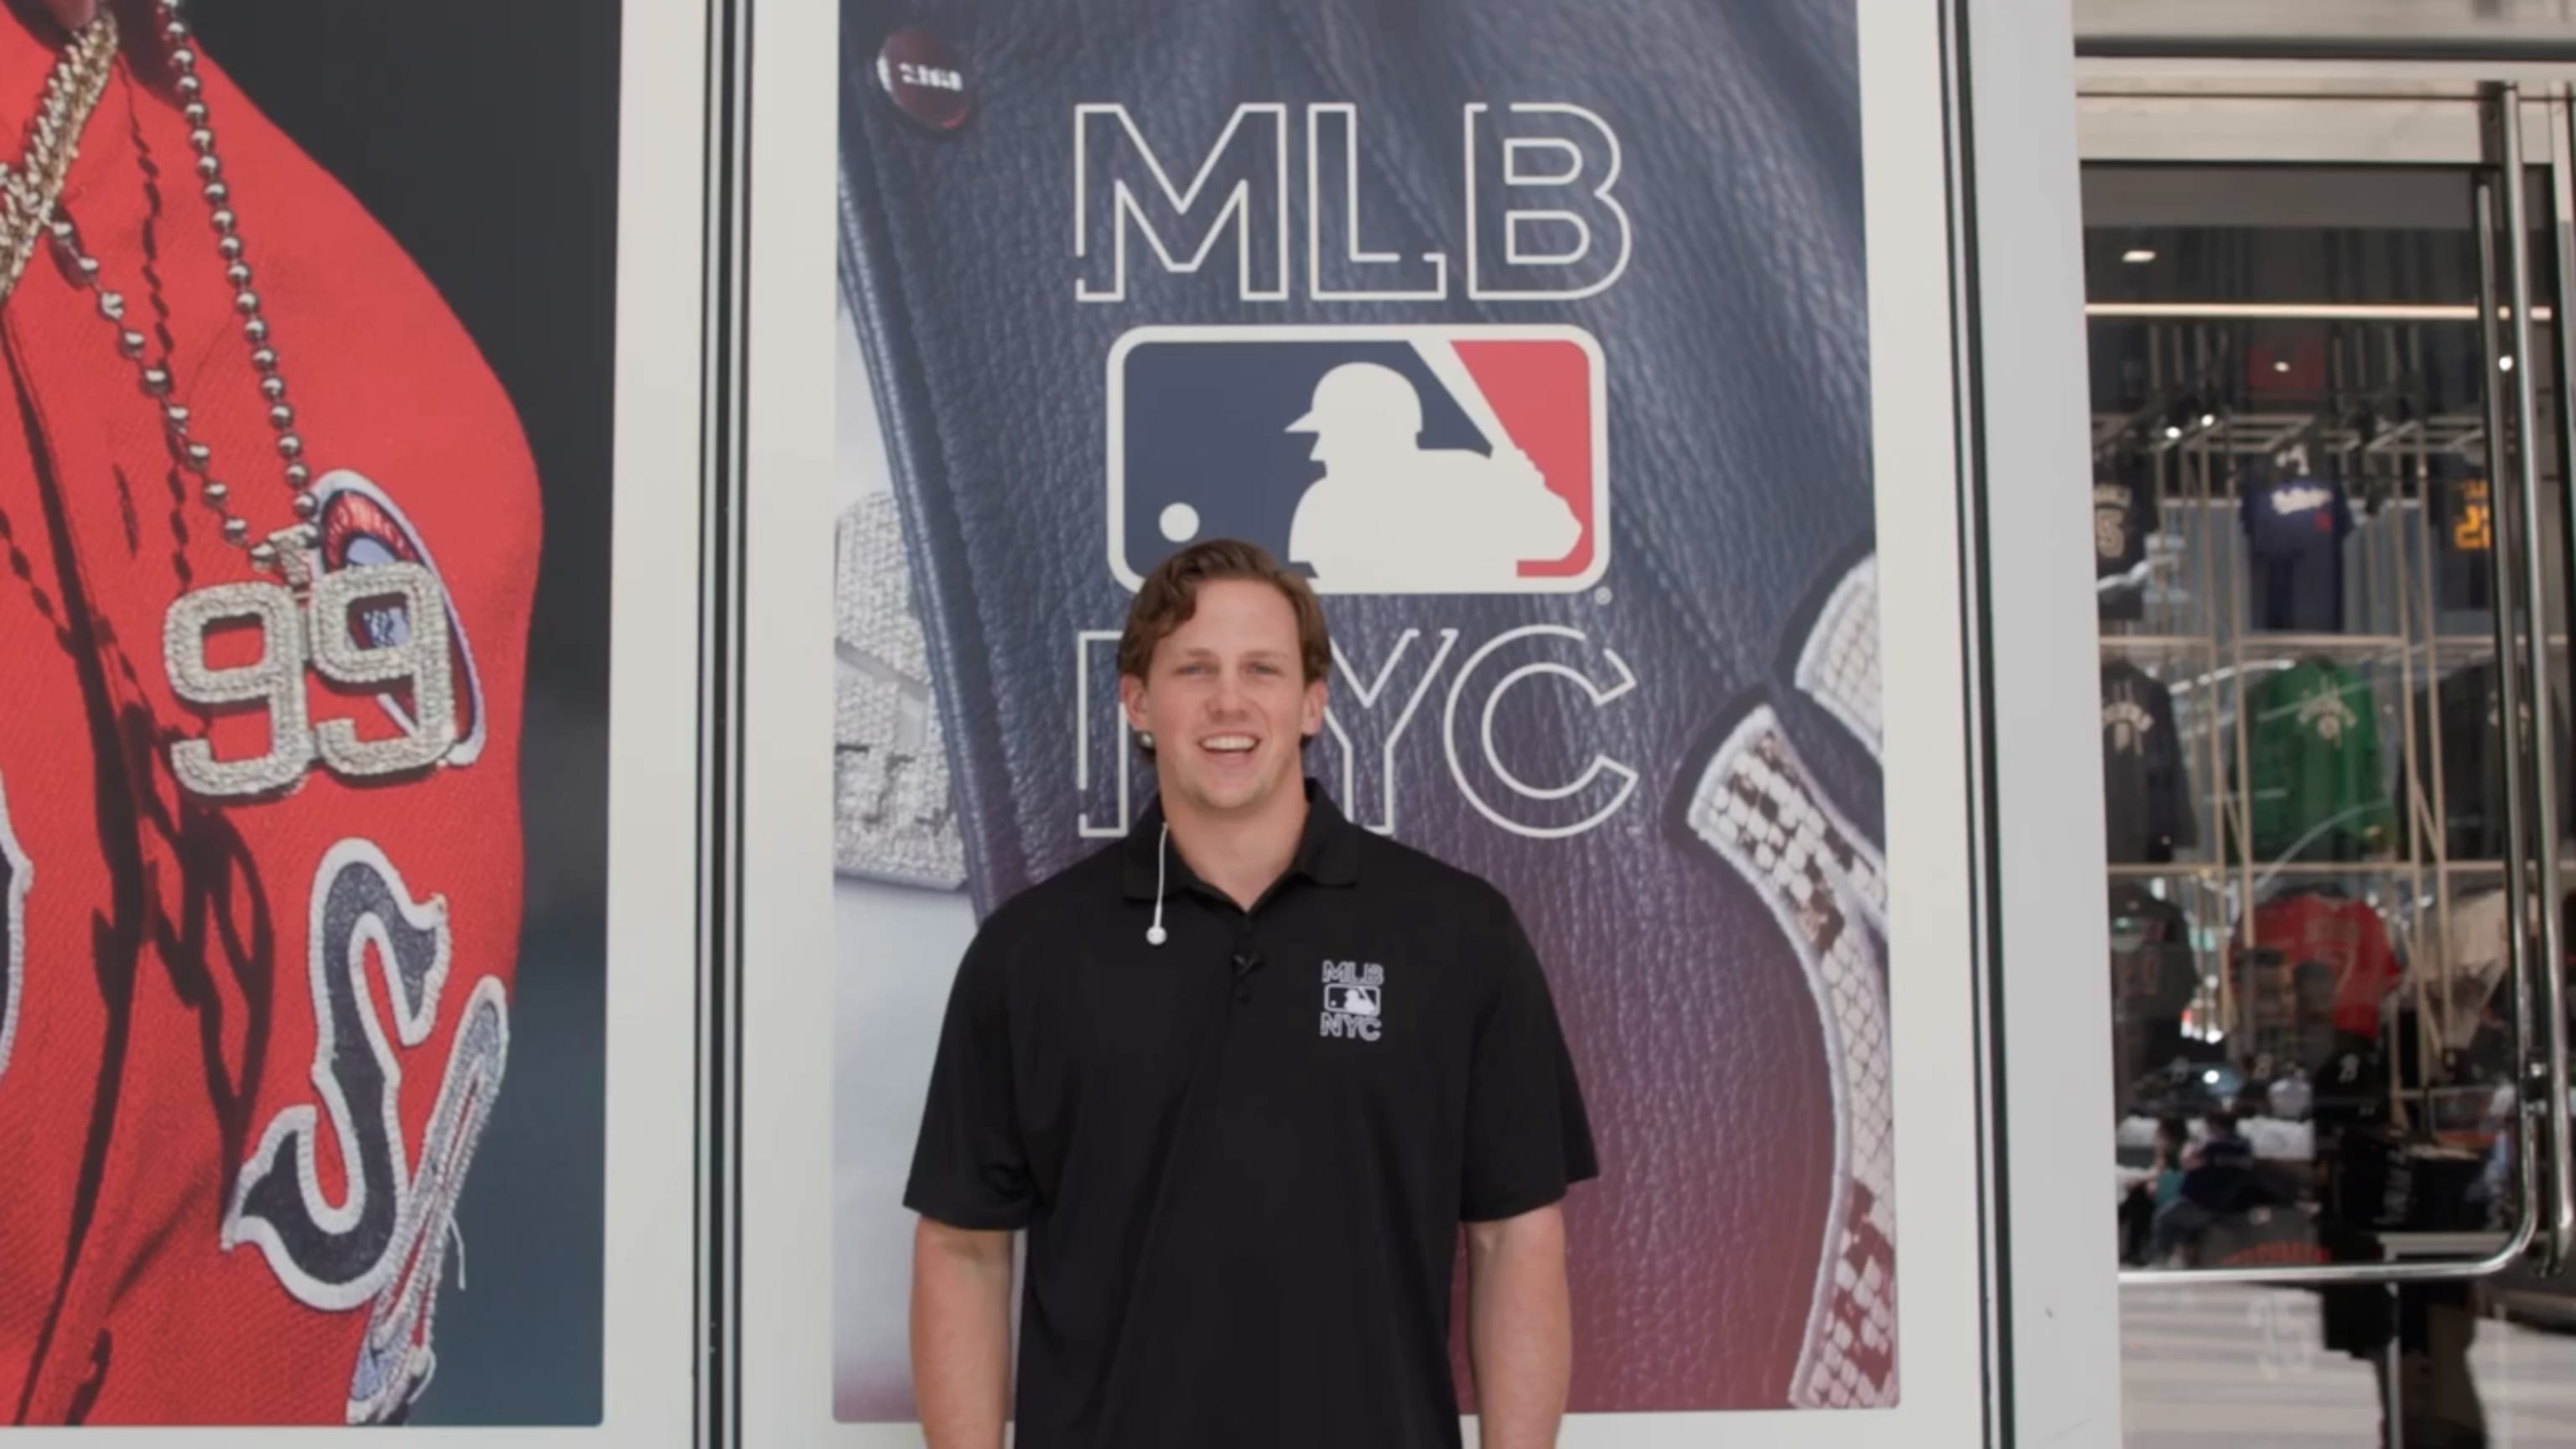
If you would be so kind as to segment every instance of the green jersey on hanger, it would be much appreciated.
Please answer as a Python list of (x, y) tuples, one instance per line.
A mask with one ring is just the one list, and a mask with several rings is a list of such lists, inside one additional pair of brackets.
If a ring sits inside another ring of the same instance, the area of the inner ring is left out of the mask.
[(2387, 849), (2393, 838), (2395, 816), (2381, 759), (2371, 692), (2356, 674), (2329, 660), (2312, 657), (2254, 684), (2245, 698), (2250, 831), (2256, 860), (2354, 860)]

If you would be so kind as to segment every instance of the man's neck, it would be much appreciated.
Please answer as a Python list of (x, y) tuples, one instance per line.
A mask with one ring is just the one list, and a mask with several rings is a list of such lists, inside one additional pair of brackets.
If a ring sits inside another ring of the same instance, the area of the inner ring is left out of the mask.
[(1292, 782), (1253, 814), (1223, 815), (1205, 813), (1174, 793), (1162, 796), (1174, 846), (1196, 876), (1249, 911), (1292, 864), (1304, 830), (1308, 807), (1302, 782)]

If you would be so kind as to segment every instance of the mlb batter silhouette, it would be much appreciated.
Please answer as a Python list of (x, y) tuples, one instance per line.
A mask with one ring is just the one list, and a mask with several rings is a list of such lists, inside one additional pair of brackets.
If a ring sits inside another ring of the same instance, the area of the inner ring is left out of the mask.
[(1522, 561), (1562, 558), (1580, 539), (1581, 525), (1564, 499), (1548, 489), (1539, 470), (1506, 438), (1493, 438), (1494, 453), (1419, 447), (1423, 410), (1413, 382), (1398, 371), (1375, 363), (1347, 363), (1328, 370), (1316, 385), (1309, 410), (1285, 431), (1314, 435), (1313, 455), (1327, 470), (1303, 495), (1291, 524), (1289, 559), (1309, 565), (1319, 583), (1337, 591), (1481, 591), (1510, 585)]

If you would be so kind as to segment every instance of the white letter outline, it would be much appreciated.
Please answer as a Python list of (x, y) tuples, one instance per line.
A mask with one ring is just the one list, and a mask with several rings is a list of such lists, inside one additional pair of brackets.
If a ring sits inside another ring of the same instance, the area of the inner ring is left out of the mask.
[(1106, 292), (1094, 292), (1083, 278), (1077, 277), (1077, 301), (1120, 302), (1126, 301), (1128, 221), (1133, 220), (1168, 273), (1196, 274), (1231, 221), (1237, 233), (1238, 293), (1244, 301), (1284, 301), (1288, 299), (1288, 135), (1285, 103), (1239, 104), (1187, 187), (1178, 189), (1122, 103), (1083, 103), (1076, 106), (1073, 132), (1075, 255), (1086, 259), (1090, 255), (1087, 225), (1087, 124), (1093, 116), (1114, 116), (1176, 212), (1185, 218), (1195, 207), (1219, 160), (1227, 153), (1247, 114), (1266, 113), (1272, 120), (1277, 181), (1275, 220), (1279, 284), (1271, 291), (1253, 288), (1249, 180), (1236, 182), (1200, 240), (1197, 252), (1184, 264), (1168, 250), (1123, 178), (1113, 184), (1115, 231), (1113, 246), (1114, 287)]

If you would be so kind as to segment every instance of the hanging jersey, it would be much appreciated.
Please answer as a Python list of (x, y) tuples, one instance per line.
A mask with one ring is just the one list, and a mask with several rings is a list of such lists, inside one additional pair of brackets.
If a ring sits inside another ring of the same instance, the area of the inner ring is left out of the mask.
[(2158, 526), (2159, 514), (2151, 471), (2143, 458), (2131, 457), (2098, 470), (2092, 485), (2097, 592), (2100, 617), (2107, 620), (2135, 620), (2143, 616), (2148, 568), (2148, 540)]
[(2375, 702), (2368, 688), (2354, 673), (2327, 659), (2308, 659), (2268, 677), (2248, 691), (2246, 700), (2251, 843), (2256, 861), (2356, 859), (2385, 850), (2393, 840), (2395, 816), (2378, 743)]
[(2240, 953), (2238, 979), (2252, 1050), (2271, 1054), (2275, 1060), (2300, 1062), (2324, 1060), (2339, 1034), (2368, 1037), (2378, 1032), (2381, 1000), (2395, 983), (2399, 969), (2378, 911), (2358, 899), (2323, 892), (2295, 891), (2275, 898), (2256, 909), (2252, 950)]
[[(2416, 694), (2415, 748), (2418, 776), (2429, 805), (2438, 805), (2444, 824), (2441, 848), (2450, 861), (2501, 861), (2506, 853), (2503, 765), (2505, 748), (2499, 678), (2492, 659), (2457, 668)], [(2570, 730), (2562, 692), (2553, 685), (2552, 731), (2557, 759), (2569, 758)], [(2558, 771), (2560, 822), (2576, 822), (2576, 771)]]
[(2171, 861), (2177, 850), (2196, 843), (2195, 819), (2189, 797), (2188, 773), (2170, 693), (2157, 681), (2127, 661), (2114, 660), (2101, 671), (2101, 717), (2108, 858), (2115, 862)]
[(2114, 1045), (2115, 1100), (2124, 1110), (2142, 1078), (2161, 1070), (2182, 1053), (2182, 1020), (2197, 990), (2198, 977), (2189, 919), (2178, 906), (2149, 892), (2140, 882), (2115, 881), (2109, 894)]
[(2432, 482), (2439, 504), (2436, 536), (2431, 540), (2440, 608), (2456, 611), (2485, 611), (2493, 608), (2490, 485), (2483, 473), (2467, 474), (2445, 460), (2437, 462)]
[(2346, 492), (2331, 474), (2290, 475), (2257, 473), (2245, 482), (2241, 507), (2250, 568), (2249, 627), (2267, 632), (2332, 633), (2343, 629), (2343, 543), (2354, 527)]

